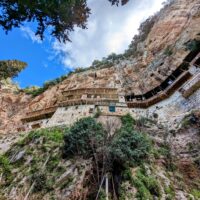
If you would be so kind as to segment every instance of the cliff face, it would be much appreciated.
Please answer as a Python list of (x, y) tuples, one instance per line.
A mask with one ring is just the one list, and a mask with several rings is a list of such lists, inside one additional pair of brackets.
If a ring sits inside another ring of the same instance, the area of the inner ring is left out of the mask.
[[(0, 158), (0, 178), (1, 182), (0, 187), (0, 198), (11, 199), (21, 199), (28, 195), (30, 199), (69, 199), (74, 200), (83, 198), (91, 189), (88, 180), (92, 170), (91, 161), (79, 157), (69, 160), (63, 159), (61, 153), (63, 145), (63, 127), (48, 129), (41, 129), (28, 133), (24, 132), (21, 119), (29, 112), (38, 111), (57, 106), (61, 99), (64, 91), (83, 88), (116, 88), (119, 96), (134, 94), (138, 95), (143, 94), (158, 86), (182, 64), (184, 59), (192, 50), (187, 46), (194, 40), (200, 40), (200, 0), (175, 0), (158, 13), (150, 29), (146, 30), (145, 39), (141, 39), (136, 44), (134, 52), (128, 57), (115, 60), (111, 66), (102, 68), (89, 68), (85, 72), (73, 73), (60, 83), (50, 87), (44, 92), (36, 97), (29, 95), (10, 85), (0, 85), (0, 153), (4, 153)], [(144, 195), (142, 199), (173, 199), (182, 200), (199, 198), (199, 176), (200, 114), (198, 110), (200, 105), (199, 75), (200, 71), (197, 66), (198, 73), (193, 81), (199, 83), (191, 90), (193, 95), (185, 98), (179, 90), (169, 98), (147, 109), (133, 109), (120, 104), (116, 109), (121, 116), (126, 111), (139, 117), (134, 125), (134, 130), (142, 133), (146, 132), (153, 141), (154, 149), (151, 153), (150, 162), (136, 168), (131, 168), (127, 174), (130, 179), (122, 181), (119, 175), (122, 196), (120, 199), (141, 199), (133, 197), (139, 193)], [(95, 109), (95, 105), (63, 107), (56, 110), (54, 117), (45, 119), (45, 123), (52, 122), (55, 126), (64, 121), (74, 121), (83, 116)], [(118, 116), (106, 116), (102, 114), (98, 119), (112, 136), (123, 124)], [(165, 119), (162, 124), (159, 123), (158, 116)], [(21, 133), (26, 136), (19, 140)], [(99, 113), (103, 110), (99, 105)], [(190, 113), (193, 109), (198, 111)], [(152, 116), (154, 118), (146, 118)]]
[(1, 89), (1, 108), (0, 112), (1, 120), (0, 128), (1, 132), (9, 132), (17, 128), (16, 126), (21, 124), (20, 119), (24, 113), (42, 109), (56, 105), (60, 98), (63, 90), (67, 90), (80, 88), (107, 87), (117, 88), (119, 94), (141, 94), (145, 93), (159, 85), (183, 62), (183, 60), (189, 52), (185, 44), (194, 39), (200, 39), (200, 31), (199, 27), (200, 21), (200, 0), (177, 0), (172, 3), (160, 11), (156, 16), (156, 20), (145, 39), (137, 44), (136, 55), (131, 55), (126, 59), (122, 59), (115, 62), (112, 67), (101, 69), (89, 69), (83, 72), (73, 74), (59, 84), (50, 88), (42, 94), (32, 99), (28, 96), (22, 93), (18, 94), (13, 94), (13, 92), (5, 92)]
[[(43, 129), (32, 131), (26, 134), (11, 146), (6, 153), (0, 156), (0, 170), (1, 176), (0, 199), (16, 200), (21, 199), (29, 199), (33, 200), (40, 199), (48, 200), (53, 199), (61, 200), (66, 199), (72, 200), (95, 199), (100, 185), (97, 189), (95, 196), (89, 199), (90, 194), (95, 191), (96, 184), (98, 184), (96, 169), (97, 162), (102, 163), (98, 156), (96, 161), (92, 159), (81, 156), (73, 156), (69, 158), (63, 158), (64, 141), (63, 136), (69, 129), (65, 127), (55, 127), (50, 129)], [(109, 192), (113, 193), (111, 185), (115, 183), (117, 198), (112, 198), (111, 194), (109, 199), (129, 200), (156, 199), (168, 200), (166, 199), (180, 200), (199, 199), (200, 178), (199, 163), (199, 150), (200, 113), (197, 112), (192, 115), (186, 117), (183, 121), (180, 129), (171, 133), (154, 121), (146, 119), (135, 121), (132, 128), (135, 132), (144, 134), (145, 131), (152, 140), (150, 156), (148, 160), (143, 159), (140, 165), (135, 164), (124, 171), (120, 168), (120, 164), (116, 162), (113, 168), (114, 173), (110, 172), (114, 177), (112, 181), (110, 180)], [(124, 122), (118, 123), (118, 128), (115, 120), (108, 124), (108, 119), (104, 123), (105, 131), (111, 133), (114, 125), (117, 133)], [(103, 199), (104, 189), (104, 183), (100, 193), (99, 199)], [(132, 144), (136, 148), (141, 145)], [(138, 149), (136, 157), (141, 153)], [(82, 125), (77, 128), (82, 129)], [(101, 164), (98, 169), (101, 170)], [(132, 159), (133, 154), (129, 159)]]
[(18, 89), (10, 85), (5, 86), (1, 89), (0, 90), (0, 134), (7, 133), (13, 133), (13, 130), (16, 130), (17, 128), (21, 123), (21, 117), (24, 113), (24, 110), (26, 106), (27, 106), (31, 99), (31, 97), (26, 95), (22, 93), (20, 94), (18, 93)]

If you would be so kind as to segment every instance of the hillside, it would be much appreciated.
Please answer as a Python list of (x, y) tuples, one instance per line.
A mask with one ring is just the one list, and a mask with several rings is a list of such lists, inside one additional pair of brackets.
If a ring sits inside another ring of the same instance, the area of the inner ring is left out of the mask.
[[(42, 94), (32, 99), (21, 94), (16, 96), (19, 100), (19, 102), (25, 98), (29, 98), (28, 105), (23, 103), (23, 108), (20, 107), (19, 111), (30, 112), (54, 106), (59, 102), (63, 91), (82, 88), (117, 88), (118, 95), (127, 95), (132, 94), (139, 95), (147, 92), (160, 85), (183, 61), (191, 50), (190, 49), (195, 45), (195, 41), (198, 41), (199, 37), (199, 27), (198, 25), (200, 20), (199, 13), (199, 1), (192, 0), (188, 1), (184, 0), (176, 0), (158, 13), (154, 20), (151, 20), (141, 29), (144, 36), (135, 43), (133, 42), (129, 50), (132, 52), (129, 56), (124, 59), (116, 59), (110, 67), (103, 66), (103, 69), (99, 68), (92, 68), (79, 73), (74, 73), (70, 75), (63, 81), (55, 86), (51, 87)], [(4, 99), (4, 92), (2, 89), (1, 96), (1, 101), (6, 101), (2, 105), (2, 110), (8, 105), (17, 110), (19, 106), (15, 106), (15, 96), (11, 92), (9, 93), (11, 100)], [(5, 131), (5, 125), (9, 131), (10, 130), (14, 131), (17, 127), (10, 128), (6, 119), (2, 118), (1, 129)], [(13, 116), (18, 123), (18, 125), (21, 123), (18, 114), (22, 118), (21, 114), (16, 111)], [(1, 115), (8, 115), (8, 113), (4, 114), (1, 110)]]
[(127, 50), (121, 55), (112, 54), (101, 61), (94, 61), (91, 67), (76, 70), (70, 74), (49, 82), (42, 88), (32, 88), (20, 89), (8, 81), (0, 82), (0, 199), (21, 199), (68, 200), (105, 199), (106, 180), (108, 181), (109, 199), (130, 200), (138, 199), (185, 200), (200, 200), (200, 111), (200, 0), (173, 0), (158, 13), (141, 24), (138, 35), (134, 36), (133, 40)]

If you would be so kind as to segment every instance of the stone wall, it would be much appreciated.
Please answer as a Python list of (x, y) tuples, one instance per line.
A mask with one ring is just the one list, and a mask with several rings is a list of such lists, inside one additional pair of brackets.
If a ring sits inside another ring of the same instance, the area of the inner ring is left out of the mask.
[[(120, 117), (125, 114), (129, 113), (136, 119), (143, 117), (150, 118), (157, 121), (167, 127), (171, 129), (178, 128), (180, 122), (184, 117), (193, 110), (200, 109), (200, 89), (196, 91), (196, 92), (186, 99), (182, 96), (180, 92), (176, 92), (169, 98), (152, 106), (147, 109), (143, 109), (135, 108), (131, 109), (127, 108), (125, 104), (116, 104), (116, 108), (115, 112), (109, 112), (109, 106), (98, 106), (102, 116), (113, 117)], [(62, 107), (58, 108), (56, 112), (48, 122), (47, 124), (43, 123), (46, 127), (61, 125), (70, 125), (79, 119), (83, 117), (94, 116), (97, 111), (97, 107), (94, 105), (80, 105), (78, 106)]]
[(95, 107), (94, 105), (76, 105), (78, 106), (61, 107), (57, 109), (57, 110), (49, 121), (47, 125), (46, 126), (48, 127), (60, 125), (70, 125), (72, 124), (79, 119), (84, 117), (91, 116), (93, 115)]

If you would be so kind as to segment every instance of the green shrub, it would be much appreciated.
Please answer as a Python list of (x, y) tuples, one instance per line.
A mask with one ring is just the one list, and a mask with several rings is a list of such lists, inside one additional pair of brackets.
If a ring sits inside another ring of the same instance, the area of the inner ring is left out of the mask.
[(79, 155), (81, 155), (85, 157), (90, 157), (94, 151), (96, 151), (98, 147), (102, 145), (105, 136), (103, 128), (101, 124), (96, 122), (93, 118), (89, 117), (85, 118), (83, 118), (76, 122), (65, 135), (64, 138), (64, 143), (63, 153), (64, 157), (69, 157)]
[(11, 172), (12, 168), (12, 166), (10, 164), (9, 160), (6, 155), (0, 155), (0, 174), (2, 174), (2, 178), (3, 178), (5, 182), (4, 181), (4, 186), (9, 186), (12, 181), (14, 177)]
[(186, 115), (181, 122), (181, 127), (183, 128), (187, 128), (193, 125), (198, 124), (198, 119), (195, 115), (194, 113), (189, 113), (191, 114)]
[(151, 143), (150, 141), (145, 134), (140, 133), (133, 130), (127, 129), (122, 127), (118, 132), (115, 138), (113, 139), (110, 150), (113, 159), (122, 164), (135, 165), (142, 163), (145, 159), (147, 159), (150, 153), (151, 149)]
[(43, 190), (46, 189), (46, 183), (47, 179), (45, 174), (43, 173), (35, 173), (32, 177), (32, 183), (36, 183), (34, 185), (33, 192), (38, 192)]
[(57, 143), (63, 143), (64, 132), (68, 129), (65, 127), (55, 127), (53, 128), (46, 128), (37, 130), (33, 130), (29, 132), (27, 136), (26, 136), (17, 143), (19, 146), (23, 146), (28, 144), (32, 141), (34, 141), (42, 137), (47, 141), (51, 141)]
[(35, 97), (41, 94), (51, 87), (56, 85), (60, 83), (68, 77), (69, 77), (71, 73), (67, 73), (69, 74), (65, 76), (62, 76), (53, 80), (50, 80), (45, 82), (42, 87), (33, 86), (31, 87), (27, 87), (21, 90), (21, 91), (27, 93), (25, 94), (32, 95), (34, 97)]
[(0, 158), (0, 173), (9, 174), (11, 173), (11, 167), (9, 163), (10, 163), (7, 157), (3, 155), (1, 155)]
[(167, 194), (166, 199), (167, 200), (173, 200), (175, 198), (175, 194), (174, 187), (171, 185), (170, 185), (164, 189), (166, 194)]
[(125, 169), (122, 174), (122, 179), (126, 181), (132, 182), (133, 180), (131, 171), (129, 167)]
[(194, 189), (191, 191), (191, 193), (194, 197), (196, 199), (200, 199), (200, 190)]
[(27, 63), (17, 60), (0, 60), (0, 80), (9, 78), (13, 78), (17, 76), (27, 65)]
[(94, 113), (94, 118), (98, 118), (101, 114), (101, 111), (98, 106), (95, 114)]
[(136, 174), (136, 175), (133, 179), (133, 183), (137, 189), (137, 195), (136, 193), (137, 198), (145, 200), (148, 199), (154, 199), (153, 196), (161, 197), (161, 190), (159, 184), (155, 178), (155, 177), (148, 175), (143, 172), (143, 170), (139, 169)]
[[(145, 134), (138, 132), (133, 130), (134, 120), (130, 115), (125, 115), (127, 116), (122, 117), (122, 126), (115, 135), (111, 136), (108, 134), (106, 134), (101, 124), (97, 123), (94, 119), (90, 117), (81, 119), (75, 123), (73, 125), (67, 132), (64, 137), (63, 157), (70, 158), (74, 156), (82, 156), (85, 158), (93, 158), (93, 162), (94, 176), (104, 170), (104, 174), (108, 173), (115, 174), (116, 166), (117, 166), (118, 175), (123, 173), (123, 179), (131, 179), (131, 172), (127, 170), (123, 171), (125, 169), (130, 166), (134, 165), (138, 165), (144, 162), (148, 157), (150, 153), (152, 144)], [(154, 180), (150, 179), (146, 183), (149, 189), (153, 193), (157, 194), (157, 190)], [(98, 186), (96, 187), (97, 191), (98, 191)]]
[(192, 51), (197, 51), (199, 49), (200, 45), (200, 41), (195, 39), (193, 40), (192, 40), (186, 43), (185, 45), (187, 50)]
[(167, 56), (171, 56), (173, 53), (172, 47), (169, 46), (165, 49), (164, 54)]
[(158, 150), (158, 152), (161, 156), (162, 155), (166, 157), (168, 157), (170, 153), (170, 150), (168, 146), (162, 146), (164, 147), (160, 147)]
[(128, 127), (133, 128), (134, 124), (135, 126), (135, 121), (130, 114), (127, 114), (121, 117), (122, 124), (124, 127)]

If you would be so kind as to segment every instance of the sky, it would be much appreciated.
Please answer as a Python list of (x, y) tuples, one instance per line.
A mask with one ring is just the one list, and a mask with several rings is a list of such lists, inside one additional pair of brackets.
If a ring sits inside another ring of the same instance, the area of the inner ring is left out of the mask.
[(111, 53), (123, 53), (130, 43), (133, 37), (137, 33), (140, 23), (161, 9), (163, 5), (164, 0), (131, 0), (124, 6), (111, 6), (107, 0), (88, 0), (88, 4), (91, 9), (91, 13), (87, 25), (88, 29), (84, 30), (75, 27), (75, 31), (70, 33), (70, 38), (72, 42), (60, 43), (56, 40), (48, 35), (48, 31), (44, 42), (34, 35), (35, 24), (31, 23), (27, 23), (22, 27), (13, 30), (6, 35), (0, 27), (0, 60), (12, 59), (16, 59), (24, 61), (28, 63), (28, 67), (20, 73), (18, 77), (14, 79), (22, 88), (34, 85), (41, 86), (46, 81), (51, 80), (65, 74), (78, 67), (89, 67), (95, 58), (100, 60)]

